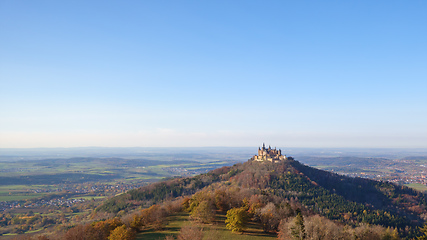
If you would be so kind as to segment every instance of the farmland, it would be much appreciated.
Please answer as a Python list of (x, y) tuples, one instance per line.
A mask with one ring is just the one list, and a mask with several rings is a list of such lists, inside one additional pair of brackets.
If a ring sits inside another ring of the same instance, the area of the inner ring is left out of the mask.
[[(29, 233), (53, 227), (60, 222), (64, 226), (75, 223), (89, 214), (101, 203), (107, 198), (121, 194), (131, 189), (137, 188), (162, 179), (180, 176), (193, 176), (226, 165), (231, 165), (237, 162), (230, 160), (229, 154), (207, 153), (202, 154), (170, 153), (160, 152), (162, 153), (151, 152), (140, 155), (122, 155), (118, 157), (81, 157), (61, 158), (48, 156), (44, 159), (32, 159), (29, 155), (21, 158), (11, 156), (9, 161), (4, 155), (0, 164), (0, 208), (3, 220), (0, 233), (4, 236), (11, 236), (21, 233)], [(247, 156), (234, 155), (234, 159), (240, 159)]]

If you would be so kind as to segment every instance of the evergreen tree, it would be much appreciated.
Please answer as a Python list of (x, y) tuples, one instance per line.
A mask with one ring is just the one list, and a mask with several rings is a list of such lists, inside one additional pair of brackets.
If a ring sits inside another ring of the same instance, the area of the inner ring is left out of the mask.
[(306, 235), (304, 223), (304, 219), (300, 211), (298, 211), (297, 215), (294, 219), (294, 225), (291, 229), (291, 233), (294, 239), (297, 240), (302, 240), (306, 238)]

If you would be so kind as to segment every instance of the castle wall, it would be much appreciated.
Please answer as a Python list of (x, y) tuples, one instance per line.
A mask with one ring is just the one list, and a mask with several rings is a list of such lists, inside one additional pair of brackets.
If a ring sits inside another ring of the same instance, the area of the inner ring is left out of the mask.
[(263, 143), (263, 147), (258, 149), (258, 155), (255, 155), (252, 159), (252, 160), (259, 161), (263, 161), (276, 162), (284, 160), (288, 159), (286, 157), (281, 155), (281, 150), (279, 149), (271, 149), (271, 147), (270, 145), (268, 149), (266, 149), (264, 144)]

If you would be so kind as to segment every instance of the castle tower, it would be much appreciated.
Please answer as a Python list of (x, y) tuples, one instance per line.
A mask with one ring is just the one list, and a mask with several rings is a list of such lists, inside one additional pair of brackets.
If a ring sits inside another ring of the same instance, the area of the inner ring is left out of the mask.
[(265, 147), (265, 143), (263, 143), (262, 148), (260, 146), (258, 149), (258, 155), (254, 155), (251, 159), (254, 161), (259, 161), (263, 162), (264, 161), (269, 162), (276, 163), (289, 159), (285, 156), (287, 155), (282, 155), (281, 149), (277, 149), (275, 146), (274, 149), (272, 149), (270, 144), (268, 148)]

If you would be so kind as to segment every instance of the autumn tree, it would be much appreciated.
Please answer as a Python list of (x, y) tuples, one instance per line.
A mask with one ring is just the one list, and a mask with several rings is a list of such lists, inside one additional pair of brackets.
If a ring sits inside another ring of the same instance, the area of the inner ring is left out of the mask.
[(36, 238), (34, 239), (39, 240), (49, 240), (49, 238), (48, 237), (44, 235), (41, 235)]
[(250, 216), (251, 217), (255, 216), (257, 212), (260, 209), (265, 205), (262, 200), (260, 195), (256, 194), (250, 197), (248, 203), (249, 209), (248, 207), (248, 212)]
[(279, 234), (279, 239), (283, 240), (287, 239), (300, 240), (306, 239), (306, 234), (305, 230), (304, 219), (300, 211), (298, 211), (296, 216), (292, 220), (290, 219), (281, 223)]
[(183, 199), (178, 199), (171, 201), (167, 201), (163, 203), (164, 207), (166, 208), (169, 215), (175, 213), (181, 212), (183, 209)]
[(421, 228), (420, 229), (421, 234), (422, 232), (422, 236), (418, 236), (417, 239), (418, 240), (427, 240), (427, 224), (426, 224)]
[(104, 221), (102, 221), (96, 222), (92, 224), (92, 228), (94, 229), (94, 234), (96, 235), (96, 239), (106, 239), (110, 234), (113, 230), (119, 226), (123, 225), (123, 224), (119, 218), (115, 218), (111, 219), (108, 219)]
[(91, 224), (86, 224), (84, 225), (78, 225), (68, 230), (65, 234), (63, 238), (63, 239), (68, 240), (83, 240), (98, 239), (102, 239), (99, 233), (95, 230)]
[[(295, 218), (282, 221), (279, 227), (279, 231), (278, 236), (280, 240), (296, 239), (317, 240), (352, 240), (356, 239), (361, 240), (400, 240), (396, 229), (382, 227), (382, 226), (363, 224), (353, 229), (351, 227), (342, 225), (319, 215), (310, 216), (303, 218), (297, 217), (301, 214), (298, 214)], [(304, 231), (301, 230), (302, 222), (304, 226)]]
[(191, 225), (187, 225), (183, 227), (182, 227), (178, 236), (178, 240), (202, 240), (204, 235), (203, 232), (204, 231), (197, 226)]
[(129, 228), (125, 225), (123, 225), (116, 228), (112, 231), (108, 237), (108, 240), (133, 240), (135, 237), (135, 231), (134, 233), (133, 229)]
[(226, 191), (225, 191), (221, 189), (215, 191), (215, 196), (214, 201), (215, 199), (215, 205), (218, 210), (222, 212), (225, 212), (229, 210), (230, 206), (229, 200), (230, 198), (226, 192)]
[(158, 205), (154, 205), (146, 209), (141, 210), (140, 214), (134, 216), (131, 225), (131, 227), (138, 230), (139, 229), (150, 226), (154, 228), (155, 229), (161, 229), (163, 225), (167, 213), (165, 209)]
[(214, 221), (215, 215), (213, 207), (211, 202), (207, 201), (201, 201), (198, 206), (193, 209), (191, 213), (191, 218), (204, 223), (210, 223)]
[(226, 223), (226, 228), (233, 231), (234, 232), (243, 232), (244, 229), (246, 229), (249, 218), (248, 215), (246, 208), (242, 207), (240, 208), (233, 208), (227, 211), (225, 223)]
[(374, 240), (378, 239), (385, 240), (397, 240), (399, 239), (397, 231), (389, 228), (385, 229), (384, 227), (376, 225), (361, 224), (361, 225), (355, 228), (354, 231), (354, 235), (356, 239), (369, 240)]
[(330, 220), (325, 218), (318, 215), (313, 216), (305, 217), (304, 222), (306, 235), (306, 239), (313, 240), (311, 239), (322, 240), (350, 240), (353, 236), (346, 230), (348, 229)]
[(274, 205), (275, 204), (271, 202), (262, 208), (257, 210), (256, 213), (257, 217), (261, 222), (264, 231), (266, 232), (273, 231), (277, 230), (278, 227), (281, 219), (279, 213), (278, 208)]

